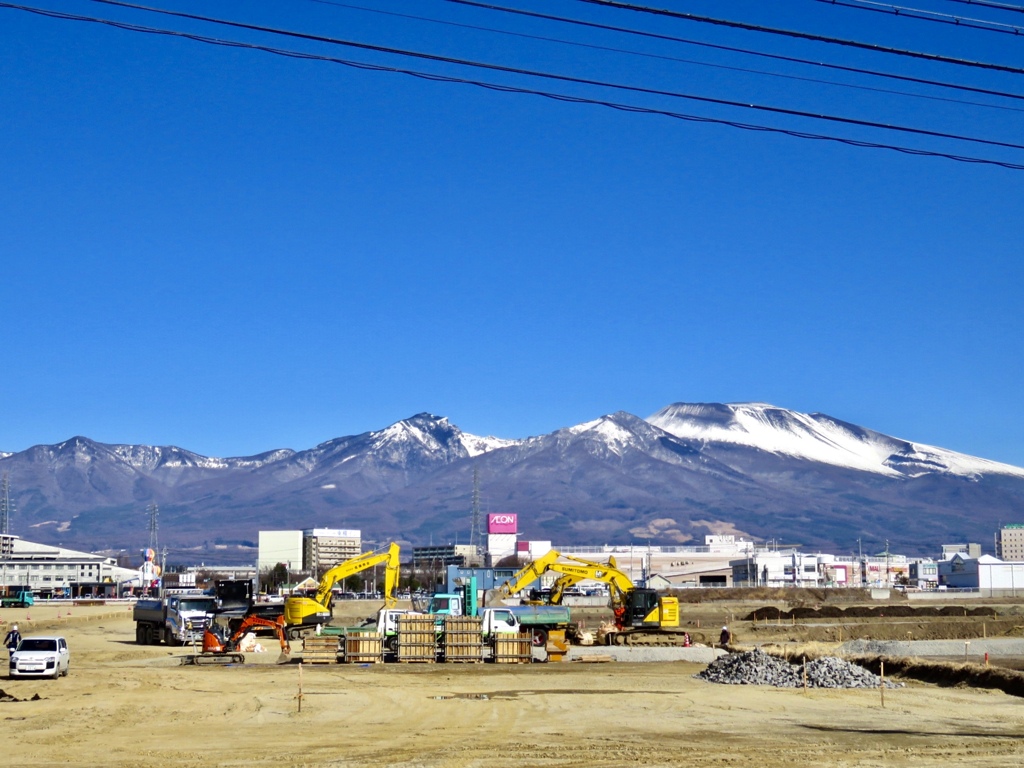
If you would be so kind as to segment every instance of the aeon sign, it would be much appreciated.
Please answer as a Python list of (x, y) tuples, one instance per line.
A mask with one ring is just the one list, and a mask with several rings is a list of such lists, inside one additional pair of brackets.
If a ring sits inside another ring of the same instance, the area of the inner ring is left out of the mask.
[(496, 534), (505, 533), (517, 533), (517, 514), (511, 513), (488, 513), (487, 527), (488, 533)]

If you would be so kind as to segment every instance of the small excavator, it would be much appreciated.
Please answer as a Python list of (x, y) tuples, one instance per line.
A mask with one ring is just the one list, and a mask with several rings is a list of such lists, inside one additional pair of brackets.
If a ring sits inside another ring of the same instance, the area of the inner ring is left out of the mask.
[(198, 665), (210, 665), (244, 663), (246, 657), (238, 649), (238, 642), (251, 630), (259, 628), (273, 630), (280, 644), (281, 652), (277, 660), (278, 664), (288, 663), (290, 659), (290, 647), (285, 634), (284, 617), (280, 616), (273, 620), (254, 615), (250, 615), (244, 618), (235, 631), (228, 636), (228, 632), (213, 620), (209, 621), (204, 632), (201, 653), (186, 657), (184, 663)]

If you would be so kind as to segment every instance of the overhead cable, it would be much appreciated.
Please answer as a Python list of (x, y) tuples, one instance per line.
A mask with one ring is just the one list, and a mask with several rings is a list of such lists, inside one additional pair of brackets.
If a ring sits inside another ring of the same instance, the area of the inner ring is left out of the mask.
[(773, 106), (668, 90), (629, 85), (527, 69), (390, 47), (270, 27), (129, 3), (119, 0), (91, 0), (97, 3), (133, 8), (157, 14), (200, 21), (207, 23), (322, 43), (436, 62), (595, 87), (680, 99), (737, 108), (883, 130), (1024, 150), (1024, 144), (973, 137), (899, 125)]
[[(583, 3), (689, 21), (819, 42), (942, 63), (1020, 74), (1024, 74), (1024, 69), (1001, 64), (950, 57), (943, 55), (879, 45), (853, 40), (765, 26), (662, 9), (611, 0), (575, 0)], [(106, 0), (93, 0), (100, 3)]]
[(962, 4), (995, 9), (1007, 11), (1024, 13), (1024, 6), (1015, 5), (1006, 3), (996, 2), (993, 0), (947, 0), (947, 2), (952, 2)]
[(1018, 35), (1024, 33), (1024, 28), (1014, 25), (966, 17), (962, 17), (951, 14), (912, 8), (867, 0), (814, 0), (818, 2), (834, 6), (882, 13), (906, 18), (945, 24), (960, 27), (1007, 34)]
[(524, 39), (602, 51), (723, 70), (818, 84), (863, 91), (986, 108), (1014, 111), (1024, 111), (1020, 108), (966, 100), (842, 82), (832, 80), (794, 75), (751, 68), (719, 64), (703, 61), (563, 39), (517, 32), (498, 28), (475, 25), (368, 7), (330, 0), (306, 0), (307, 2), (393, 17), (497, 34)]
[[(14, 9), (52, 18), (94, 23), (130, 31), (175, 37), (213, 45), (261, 51), (291, 58), (335, 63), (358, 69), (403, 74), (429, 81), (471, 85), (494, 91), (534, 95), (564, 102), (597, 105), (625, 112), (658, 115), (691, 122), (730, 126), (745, 130), (781, 134), (804, 139), (827, 141), (858, 147), (889, 150), (910, 155), (943, 158), (966, 163), (992, 165), (1013, 170), (1024, 170), (1024, 164), (989, 158), (970, 156), (836, 136), (689, 114), (648, 107), (521, 87), (356, 61), (245, 42), (229, 40), (175, 30), (171, 30), (100, 18), (79, 15), (4, 2), (0, 2), (0, 8)], [(955, 140), (966, 137), (949, 136)]]
[(696, 40), (571, 18), (486, 3), (478, 0), (440, 0), (450, 3), (545, 20), (645, 37), (649, 38), (770, 59), (889, 79), (1019, 100), (1024, 100), (1024, 95), (1020, 94), (886, 72), (813, 60)]

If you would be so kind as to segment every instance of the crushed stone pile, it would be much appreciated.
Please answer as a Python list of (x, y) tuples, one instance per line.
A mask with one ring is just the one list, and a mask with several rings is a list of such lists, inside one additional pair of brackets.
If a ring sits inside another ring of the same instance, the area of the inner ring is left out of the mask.
[[(767, 685), (784, 688), (794, 688), (803, 687), (803, 667), (770, 655), (759, 649), (720, 657), (695, 676), (708, 682), (737, 685)], [(879, 688), (882, 679), (862, 667), (835, 657), (825, 657), (807, 663), (807, 687), (826, 688)], [(904, 684), (885, 681), (886, 688), (899, 688)]]

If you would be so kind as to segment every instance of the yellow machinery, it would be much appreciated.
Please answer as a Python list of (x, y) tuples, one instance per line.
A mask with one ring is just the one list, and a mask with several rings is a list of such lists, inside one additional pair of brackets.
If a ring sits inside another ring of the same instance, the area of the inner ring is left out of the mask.
[(551, 602), (559, 604), (566, 588), (584, 580), (594, 580), (608, 584), (616, 626), (619, 631), (615, 637), (608, 635), (609, 644), (625, 641), (625, 635), (679, 627), (678, 598), (661, 595), (654, 589), (636, 587), (627, 574), (619, 569), (613, 557), (606, 563), (597, 563), (570, 556), (551, 550), (516, 573), (511, 580), (503, 584), (488, 601), (508, 597), (518, 592), (548, 571), (561, 574), (552, 591)]
[(396, 591), (398, 583), (400, 562), (398, 544), (392, 542), (386, 550), (367, 552), (334, 566), (324, 574), (313, 597), (292, 596), (286, 599), (284, 609), (284, 618), (290, 638), (315, 628), (317, 624), (326, 624), (330, 621), (332, 589), (338, 581), (378, 565), (385, 564), (384, 602), (386, 608), (394, 608), (397, 604)]

